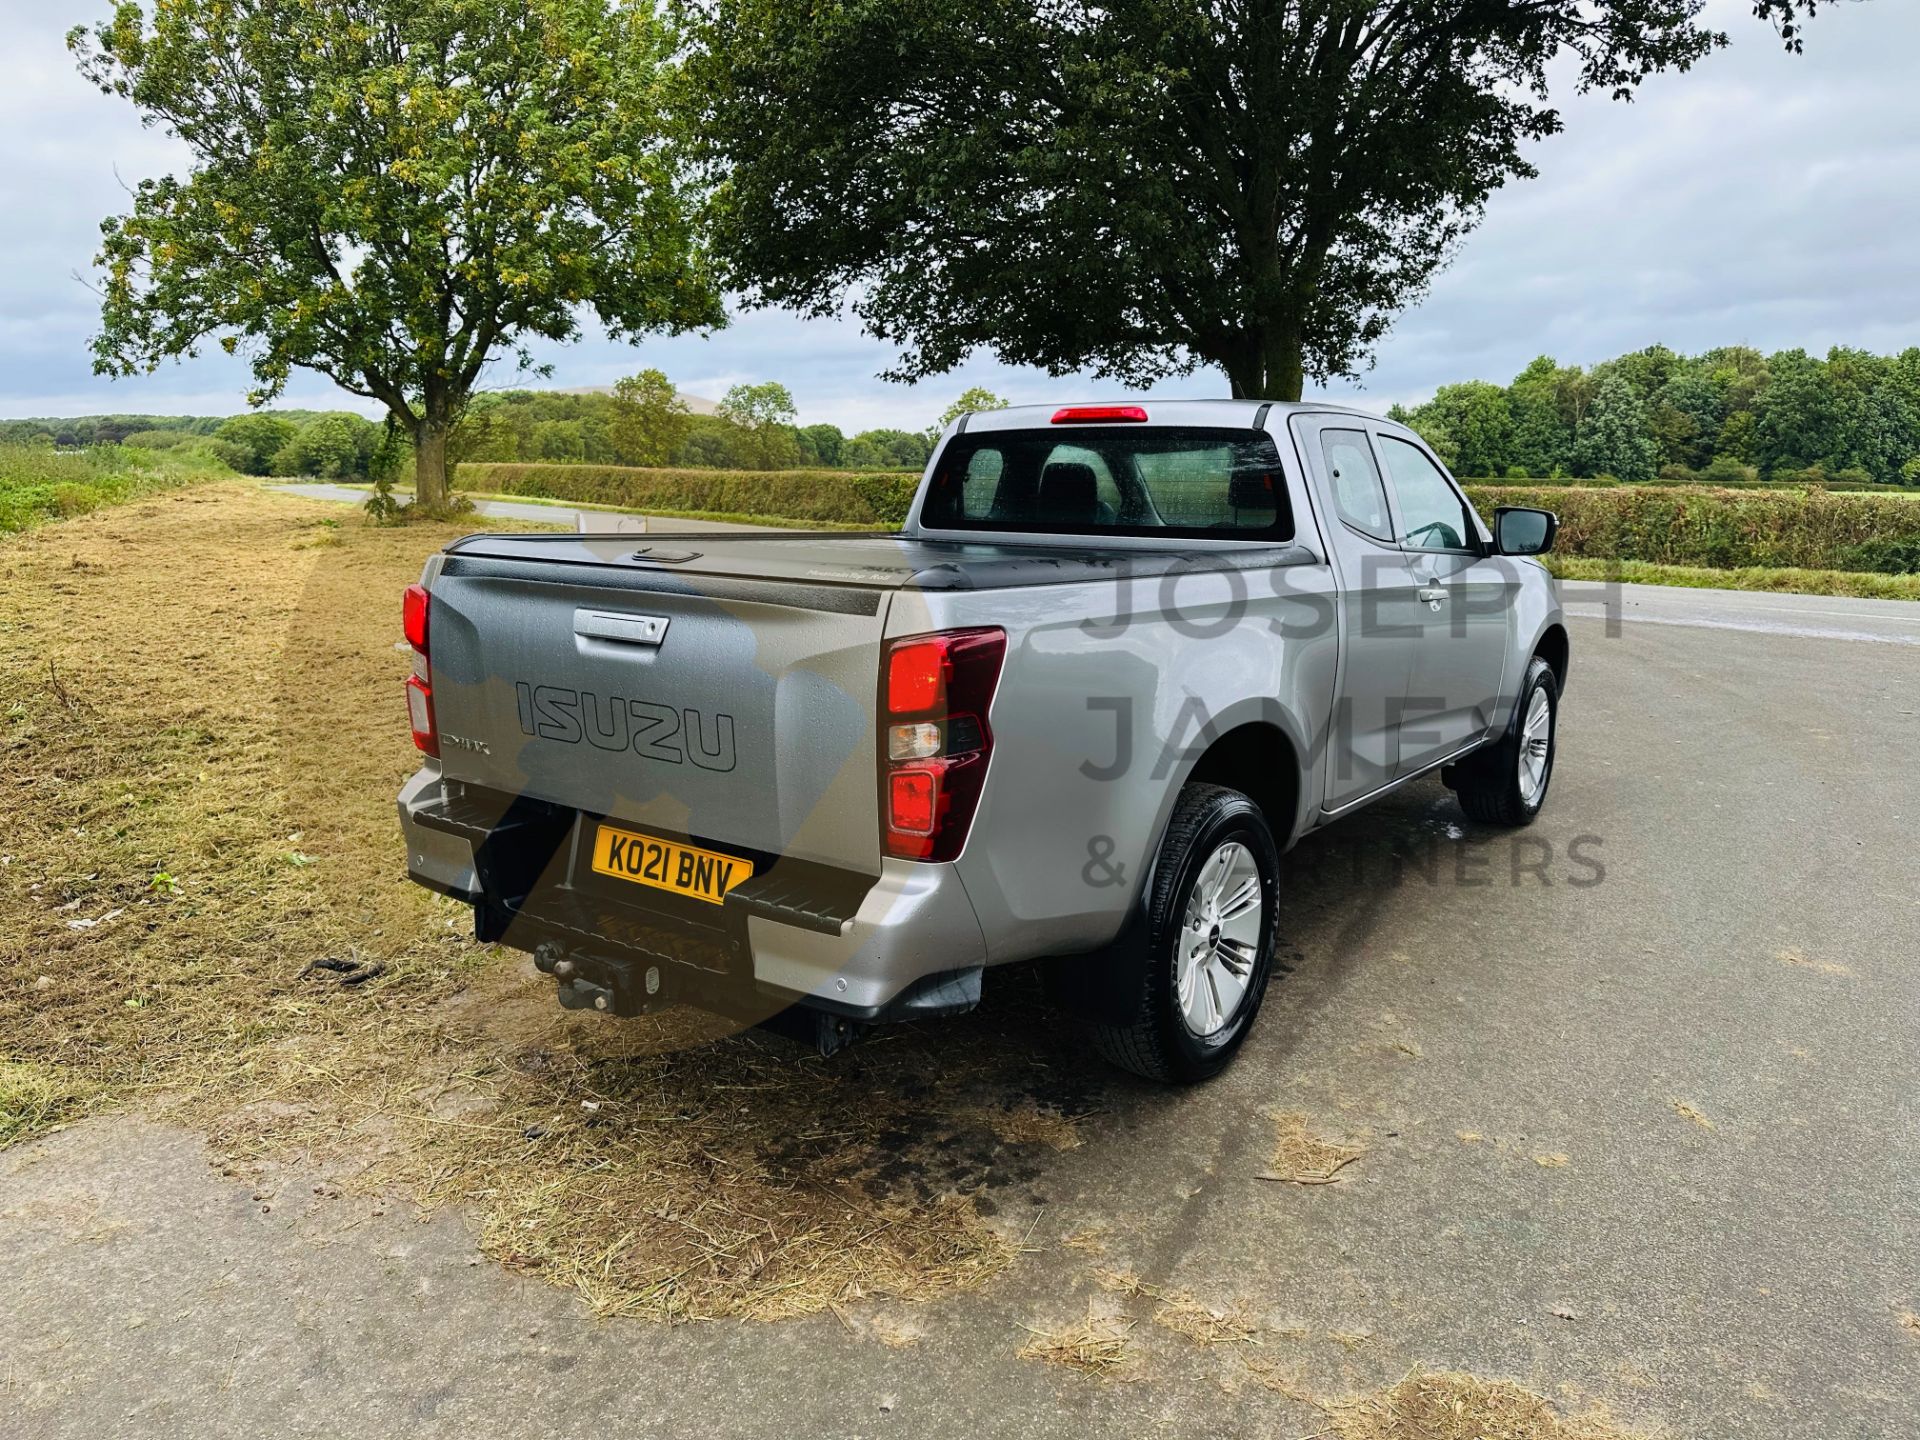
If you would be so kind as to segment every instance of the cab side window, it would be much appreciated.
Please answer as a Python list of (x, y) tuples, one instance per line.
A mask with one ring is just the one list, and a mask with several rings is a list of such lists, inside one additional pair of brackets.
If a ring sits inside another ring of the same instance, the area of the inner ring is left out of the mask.
[(1380, 436), (1381, 450), (1392, 481), (1400, 515), (1399, 543), (1408, 550), (1449, 551), (1477, 550), (1478, 531), (1470, 511), (1437, 465), (1418, 447), (1391, 436)]
[(1390, 545), (1393, 541), (1392, 527), (1383, 480), (1374, 460), (1367, 436), (1364, 431), (1328, 429), (1322, 432), (1322, 449), (1338, 515), (1348, 526)]

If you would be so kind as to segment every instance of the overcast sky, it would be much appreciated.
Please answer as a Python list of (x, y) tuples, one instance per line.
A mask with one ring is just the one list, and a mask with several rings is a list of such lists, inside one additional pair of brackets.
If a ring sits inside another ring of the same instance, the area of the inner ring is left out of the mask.
[[(1886, 352), (1920, 343), (1920, 2), (1900, 0), (1842, 4), (1809, 27), (1806, 55), (1789, 58), (1743, 0), (1712, 0), (1710, 10), (1735, 43), (1691, 75), (1655, 78), (1634, 104), (1566, 99), (1567, 132), (1537, 150), (1542, 179), (1508, 188), (1424, 304), (1402, 316), (1361, 385), (1332, 388), (1371, 407), (1422, 399), (1441, 383), (1476, 378), (1505, 382), (1540, 352), (1584, 364), (1660, 341), (1684, 351), (1731, 343), (1821, 351), (1840, 342)], [(89, 373), (95, 301), (80, 279), (97, 247), (99, 219), (125, 206), (124, 184), (180, 166), (173, 144), (77, 78), (62, 40), (67, 27), (109, 7), (83, 0), (0, 0), (0, 418), (107, 412), (226, 414), (241, 408), (250, 381), (244, 366), (216, 353), (134, 381), (107, 382)], [(647, 365), (665, 369), (684, 391), (715, 398), (739, 381), (781, 380), (793, 391), (805, 422), (921, 428), (968, 385), (983, 384), (1014, 400), (1048, 401), (1114, 391), (1115, 386), (1003, 367), (983, 356), (952, 375), (909, 389), (877, 380), (892, 354), (848, 321), (809, 321), (757, 312), (716, 335), (618, 346), (600, 337), (550, 351), (557, 385), (604, 385)], [(355, 404), (318, 379), (296, 379), (285, 404)], [(1225, 395), (1224, 378), (1204, 372), (1165, 387), (1166, 394)]]

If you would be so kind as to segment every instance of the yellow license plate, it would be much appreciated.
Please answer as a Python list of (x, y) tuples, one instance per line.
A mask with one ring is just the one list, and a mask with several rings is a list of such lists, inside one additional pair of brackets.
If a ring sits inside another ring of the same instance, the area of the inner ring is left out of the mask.
[(747, 860), (601, 825), (596, 834), (592, 866), (596, 873), (671, 893), (690, 896), (718, 906), (730, 890), (753, 876), (753, 864)]

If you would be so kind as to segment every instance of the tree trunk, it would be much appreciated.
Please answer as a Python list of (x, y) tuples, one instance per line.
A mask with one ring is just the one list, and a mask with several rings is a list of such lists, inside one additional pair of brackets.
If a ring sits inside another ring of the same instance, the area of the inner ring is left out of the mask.
[(1265, 348), (1266, 389), (1262, 398), (1275, 401), (1298, 402), (1303, 398), (1305, 374), (1303, 341), (1298, 326), (1283, 325), (1269, 331)]
[(1304, 349), (1298, 328), (1283, 322), (1263, 328), (1259, 333), (1247, 336), (1234, 355), (1223, 362), (1231, 387), (1233, 398), (1293, 402), (1302, 400), (1304, 388)]
[(417, 424), (414, 435), (415, 453), (415, 503), (429, 510), (436, 510), (446, 506), (449, 497), (448, 458), (448, 435), (450, 427), (443, 420), (429, 419)]

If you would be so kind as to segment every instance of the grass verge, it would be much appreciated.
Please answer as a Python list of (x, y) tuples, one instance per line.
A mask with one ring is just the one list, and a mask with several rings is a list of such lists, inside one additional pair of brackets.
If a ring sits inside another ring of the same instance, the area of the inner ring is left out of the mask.
[(1719, 569), (1659, 564), (1635, 561), (1612, 561), (1555, 555), (1548, 558), (1548, 568), (1560, 579), (1663, 585), (1668, 586), (1883, 599), (1920, 600), (1920, 575), (1884, 575), (1855, 572), (1776, 568)]
[(17, 532), (49, 520), (72, 518), (108, 506), (217, 477), (206, 461), (122, 447), (101, 447), (81, 453), (61, 453), (45, 447), (0, 446), (0, 534)]
[(999, 1188), (1025, 1185), (1071, 1136), (1067, 1117), (1099, 1109), (1107, 1077), (1054, 1032), (1036, 998), (1004, 1001), (966, 1020), (888, 1034), (829, 1063), (767, 1035), (681, 1014), (625, 1023), (564, 1013), (522, 955), (474, 945), (465, 911), (408, 883), (391, 799), (415, 762), (403, 720), (397, 595), (453, 526), (380, 529), (343, 509), (230, 483), (159, 496), (0, 542), (0, 1055), (0, 1143), (21, 1141), (99, 1110), (138, 1103), (207, 1130), (227, 1162), (271, 1176), (283, 1160), (323, 1171), (338, 1188), (474, 1207), (486, 1252), (510, 1267), (575, 1289), (602, 1313), (678, 1319), (806, 1314), (869, 1295), (914, 1298), (980, 1285), (1011, 1263), (1019, 1240), (994, 1217)]

